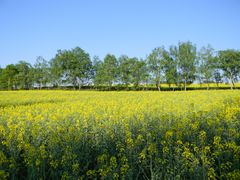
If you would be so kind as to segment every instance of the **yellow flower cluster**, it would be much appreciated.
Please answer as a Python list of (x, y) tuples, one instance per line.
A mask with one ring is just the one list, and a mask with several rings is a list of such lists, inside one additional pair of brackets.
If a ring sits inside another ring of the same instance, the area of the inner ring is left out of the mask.
[(240, 178), (240, 94), (239, 90), (227, 91), (218, 91), (161, 92), (107, 92), (85, 91), (26, 91), (0, 92), (0, 179), (16, 179), (20, 178), (33, 179), (37, 178), (46, 179), (137, 179), (213, 179)]

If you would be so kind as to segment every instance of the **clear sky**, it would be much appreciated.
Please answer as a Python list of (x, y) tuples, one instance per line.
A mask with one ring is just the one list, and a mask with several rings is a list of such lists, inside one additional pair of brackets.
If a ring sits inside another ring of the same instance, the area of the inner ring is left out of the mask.
[(0, 0), (0, 66), (5, 68), (6, 64), (16, 63), (20, 60), (24, 60), (31, 63), (35, 62), (37, 56), (42, 56), (48, 60), (54, 57), (58, 49), (70, 49), (78, 46), (88, 52), (91, 56), (97, 55), (102, 59), (108, 52), (118, 56), (122, 54), (145, 58), (151, 51), (155, 47), (164, 45), (167, 49), (170, 45), (175, 45), (180, 41), (190, 41), (197, 45), (198, 48), (209, 43), (217, 50), (226, 49), (240, 49), (240, 0), (37, 0)]

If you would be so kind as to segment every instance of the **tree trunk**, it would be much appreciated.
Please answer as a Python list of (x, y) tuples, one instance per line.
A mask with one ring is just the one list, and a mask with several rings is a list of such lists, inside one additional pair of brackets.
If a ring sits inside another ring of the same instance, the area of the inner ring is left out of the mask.
[(158, 91), (161, 91), (160, 83), (158, 81), (156, 84)]
[(10, 78), (8, 78), (8, 90), (12, 90), (10, 88), (11, 81), (10, 83)]
[(207, 90), (209, 90), (209, 83), (207, 83)]
[(230, 78), (230, 82), (231, 90), (233, 89), (233, 84), (232, 75)]
[(201, 78), (199, 79), (200, 87), (202, 87), (202, 83)]
[(188, 90), (187, 89), (186, 85), (187, 83), (186, 82), (186, 78), (184, 81), (184, 91)]
[(233, 79), (231, 77), (231, 89), (232, 91), (235, 86)]
[(231, 72), (230, 74), (230, 78), (231, 86), (231, 90), (233, 90), (234, 85), (233, 76)]

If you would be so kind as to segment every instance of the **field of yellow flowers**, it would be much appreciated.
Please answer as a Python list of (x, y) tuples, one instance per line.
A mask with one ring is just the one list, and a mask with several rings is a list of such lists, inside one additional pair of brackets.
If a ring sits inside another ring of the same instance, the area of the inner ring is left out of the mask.
[(24, 91), (0, 92), (0, 179), (240, 179), (240, 91), (236, 90), (230, 91), (200, 91), (178, 92), (107, 92), (85, 91), (62, 91)]

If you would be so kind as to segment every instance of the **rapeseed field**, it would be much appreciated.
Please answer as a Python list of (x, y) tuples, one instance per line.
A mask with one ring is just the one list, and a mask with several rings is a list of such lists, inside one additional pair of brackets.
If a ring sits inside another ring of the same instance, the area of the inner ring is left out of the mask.
[(108, 92), (84, 91), (62, 91), (0, 91), (0, 179), (240, 179), (240, 94), (239, 90), (227, 91), (198, 91), (176, 92)]

